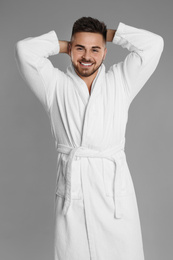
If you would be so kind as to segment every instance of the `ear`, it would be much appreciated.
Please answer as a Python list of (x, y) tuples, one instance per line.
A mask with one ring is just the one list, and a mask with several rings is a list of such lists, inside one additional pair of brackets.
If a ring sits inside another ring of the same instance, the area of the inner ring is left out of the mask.
[(105, 47), (104, 53), (103, 60), (105, 60), (107, 52), (107, 48)]
[(71, 58), (71, 42), (69, 42), (68, 45), (68, 54)]

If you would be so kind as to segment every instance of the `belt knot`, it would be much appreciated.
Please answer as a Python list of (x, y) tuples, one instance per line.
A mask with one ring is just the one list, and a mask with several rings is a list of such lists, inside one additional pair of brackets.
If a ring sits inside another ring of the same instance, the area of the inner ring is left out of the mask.
[(101, 151), (95, 150), (82, 146), (77, 147), (73, 147), (61, 144), (57, 144), (57, 152), (69, 155), (65, 171), (65, 184), (66, 182), (65, 191), (65, 199), (63, 207), (63, 214), (66, 215), (70, 206), (71, 202), (71, 167), (75, 156), (80, 157), (101, 158), (105, 158), (112, 161), (112, 162), (116, 164), (116, 176), (114, 179), (114, 195), (115, 215), (114, 213), (115, 218), (122, 218), (122, 213), (121, 204), (119, 199), (119, 195), (121, 192), (121, 163), (118, 156), (117, 155), (119, 152), (124, 150), (125, 142), (125, 137), (121, 142), (120, 144), (105, 150)]

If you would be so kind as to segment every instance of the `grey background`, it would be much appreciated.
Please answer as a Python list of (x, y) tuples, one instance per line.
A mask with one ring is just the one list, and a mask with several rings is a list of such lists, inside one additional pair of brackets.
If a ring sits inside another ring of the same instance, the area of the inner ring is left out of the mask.
[[(49, 260), (53, 259), (54, 223), (54, 193), (56, 173), (56, 153), (48, 117), (42, 106), (29, 88), (24, 82), (19, 74), (14, 58), (14, 45), (18, 40), (33, 36), (37, 36), (52, 30), (57, 32), (59, 39), (69, 40), (72, 26), (75, 20), (83, 16), (92, 16), (104, 21), (110, 29), (117, 28), (119, 21), (136, 27), (146, 29), (159, 34), (164, 38), (165, 46), (163, 54), (156, 71), (132, 103), (129, 113), (129, 121), (127, 126), (126, 145), (127, 159), (135, 186), (137, 195), (140, 214), (146, 260), (155, 260), (172, 259), (172, 243), (173, 239), (172, 221), (173, 217), (172, 202), (173, 195), (172, 186), (172, 148), (173, 144), (172, 139), (173, 126), (172, 117), (173, 106), (172, 73), (172, 51), (173, 33), (172, 28), (173, 22), (172, 18), (173, 4), (172, 0), (123, 0), (119, 1), (107, 0), (89, 0), (85, 1), (77, 0), (50, 1), (32, 0), (27, 1), (19, 0), (1, 0), (0, 7), (0, 130), (0, 259), (5, 260)], [(124, 59), (128, 52), (112, 44), (108, 44), (108, 53), (105, 63), (107, 67)], [(70, 62), (69, 56), (62, 54), (51, 58), (52, 63), (64, 71)]]

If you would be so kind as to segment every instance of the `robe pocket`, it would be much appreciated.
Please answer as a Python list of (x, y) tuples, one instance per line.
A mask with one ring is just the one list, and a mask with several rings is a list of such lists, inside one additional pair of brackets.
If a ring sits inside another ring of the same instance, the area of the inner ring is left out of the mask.
[[(116, 177), (116, 164), (113, 163), (113, 162), (106, 160), (108, 161), (103, 161), (104, 165), (103, 170), (103, 178), (105, 193), (107, 197), (112, 197), (113, 199), (114, 193), (114, 180)], [(118, 188), (121, 190), (119, 197), (129, 196), (130, 195), (134, 193), (134, 189), (133, 184), (127, 163), (125, 162), (126, 161), (122, 162), (120, 168), (121, 166), (120, 172), (121, 176), (121, 180), (120, 184), (122, 186)]]
[[(82, 188), (81, 181), (80, 164), (80, 160), (76, 160), (74, 159), (72, 163), (71, 178), (71, 199), (78, 200), (82, 199)], [(64, 198), (65, 197), (66, 181), (65, 175), (66, 175), (67, 160), (63, 159), (61, 159), (58, 168), (57, 176), (58, 175), (56, 187), (56, 195)]]

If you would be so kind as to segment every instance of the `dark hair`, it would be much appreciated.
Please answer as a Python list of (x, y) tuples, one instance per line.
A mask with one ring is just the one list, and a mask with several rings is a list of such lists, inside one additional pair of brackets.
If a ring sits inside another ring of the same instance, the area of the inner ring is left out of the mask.
[(100, 33), (103, 37), (106, 43), (107, 28), (104, 22), (100, 22), (100, 21), (94, 18), (90, 17), (83, 17), (79, 19), (74, 23), (72, 30), (72, 34), (71, 39), (75, 33), (80, 32), (87, 32)]

